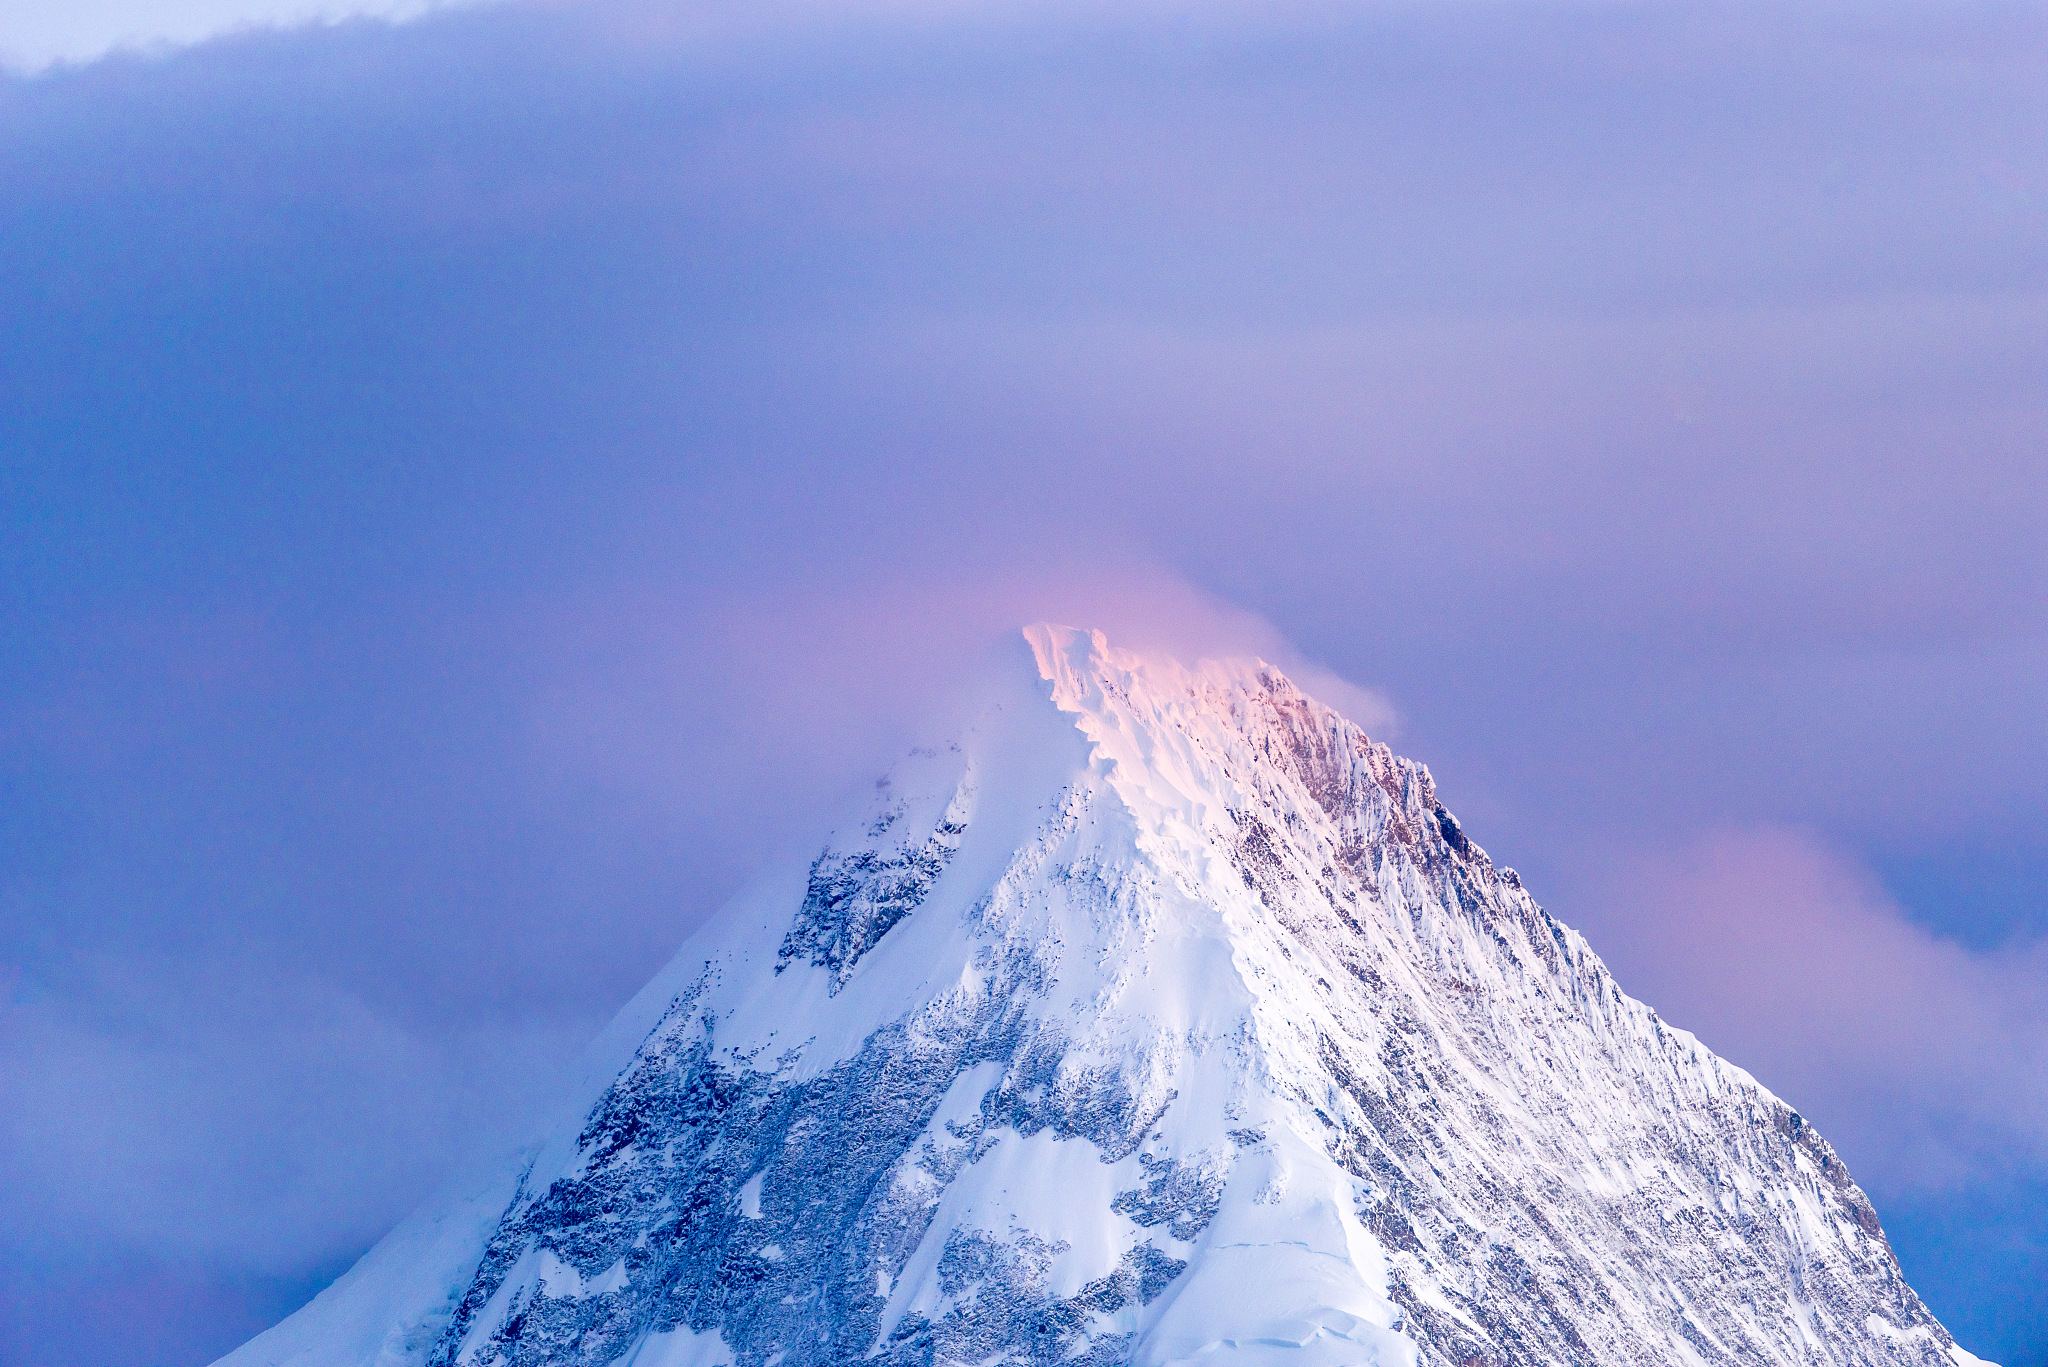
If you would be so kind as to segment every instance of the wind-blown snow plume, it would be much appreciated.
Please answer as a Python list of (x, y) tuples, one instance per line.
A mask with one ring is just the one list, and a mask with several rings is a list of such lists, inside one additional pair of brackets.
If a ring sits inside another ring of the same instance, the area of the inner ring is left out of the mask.
[(1597, 957), (1462, 831), (1423, 766), (1401, 759), (1259, 661), (1183, 666), (1113, 650), (1101, 636), (1041, 625), (1026, 632), (1033, 656), (953, 745), (914, 752), (810, 864), (774, 871), (691, 942), (605, 1033), (556, 1131), (403, 1226), (306, 1310), (225, 1360), (231, 1364), (574, 1364), (1301, 1363), (1971, 1363), (1904, 1282), (1870, 1205), (1827, 1143), (1787, 1105), (1620, 991)]

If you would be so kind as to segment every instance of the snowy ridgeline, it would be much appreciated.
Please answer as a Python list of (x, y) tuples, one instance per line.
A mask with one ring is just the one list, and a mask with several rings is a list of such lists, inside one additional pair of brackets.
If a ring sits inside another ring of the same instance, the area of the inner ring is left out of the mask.
[(1256, 661), (1187, 668), (1114, 650), (1099, 636), (1036, 626), (1012, 682), (952, 747), (914, 753), (813, 863), (769, 876), (690, 943), (594, 1046), (586, 1080), (555, 1132), (411, 1218), (312, 1305), (224, 1361), (231, 1364), (627, 1364), (1202, 1364), (1971, 1363), (1904, 1282), (1870, 1205), (1826, 1142), (1751, 1078), (1623, 994), (1580, 936), (1551, 919), (1438, 805), (1432, 779)]

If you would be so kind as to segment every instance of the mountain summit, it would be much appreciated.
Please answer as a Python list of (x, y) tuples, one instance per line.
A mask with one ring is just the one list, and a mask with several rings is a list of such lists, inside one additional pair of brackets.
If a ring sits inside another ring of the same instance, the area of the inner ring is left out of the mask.
[(1829, 1145), (1784, 1102), (1623, 992), (1580, 935), (1549, 917), (1440, 804), (1432, 778), (1257, 661), (1182, 665), (1114, 650), (1101, 635), (1038, 625), (1012, 681), (953, 745), (911, 754), (811, 862), (769, 875), (697, 935), (604, 1034), (560, 1130), (410, 1219), (305, 1309), (223, 1360), (234, 1367), (426, 1367), (1107, 1364), (1501, 1367), (1511, 1364), (1973, 1364), (1906, 1284), (1870, 1204)]

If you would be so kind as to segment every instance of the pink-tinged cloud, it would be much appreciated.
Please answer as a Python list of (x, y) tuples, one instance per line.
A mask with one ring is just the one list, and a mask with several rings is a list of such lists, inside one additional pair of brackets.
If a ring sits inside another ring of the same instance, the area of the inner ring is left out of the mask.
[[(834, 785), (865, 784), (898, 746), (924, 742), (960, 724), (982, 693), (976, 678), (1014, 653), (1022, 625), (1045, 619), (1102, 630), (1119, 643), (1184, 659), (1257, 655), (1381, 738), (1397, 733), (1396, 709), (1383, 693), (1338, 675), (1294, 646), (1271, 622), (1135, 555), (999, 563), (971, 573), (896, 574), (859, 584), (831, 583), (695, 601), (669, 587), (645, 584), (531, 604), (523, 611), (516, 669), (527, 678), (526, 726), (536, 774), (547, 787), (570, 787), (628, 819), (631, 808), (689, 820), (707, 803), (729, 810), (735, 786), (772, 790), (784, 838), (811, 839), (812, 832), (790, 804), (797, 793), (828, 800)], [(718, 786), (703, 782), (707, 770), (722, 776)]]
[(1715, 832), (1685, 843), (1613, 859), (1587, 930), (1629, 990), (1745, 1068), (1822, 1126), (1862, 1177), (1898, 1189), (1945, 1186), (2048, 1150), (2048, 941), (1978, 954), (1910, 922), (1869, 873), (1806, 831), (1769, 828)]

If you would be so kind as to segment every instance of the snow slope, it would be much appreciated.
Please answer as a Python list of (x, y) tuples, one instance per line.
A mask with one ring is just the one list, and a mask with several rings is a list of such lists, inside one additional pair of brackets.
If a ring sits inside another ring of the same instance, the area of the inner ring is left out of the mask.
[(1438, 803), (1432, 779), (1256, 661), (1183, 666), (1114, 650), (1100, 636), (1040, 625), (1011, 682), (953, 746), (913, 753), (810, 865), (773, 872), (696, 937), (605, 1033), (557, 1129), (404, 1224), (310, 1306), (224, 1360), (231, 1367), (585, 1364), (1202, 1364), (1217, 1367), (1553, 1363), (1971, 1363), (1904, 1282), (1870, 1205), (1824, 1139), (1752, 1079), (1623, 994), (1580, 936), (1546, 915)]

